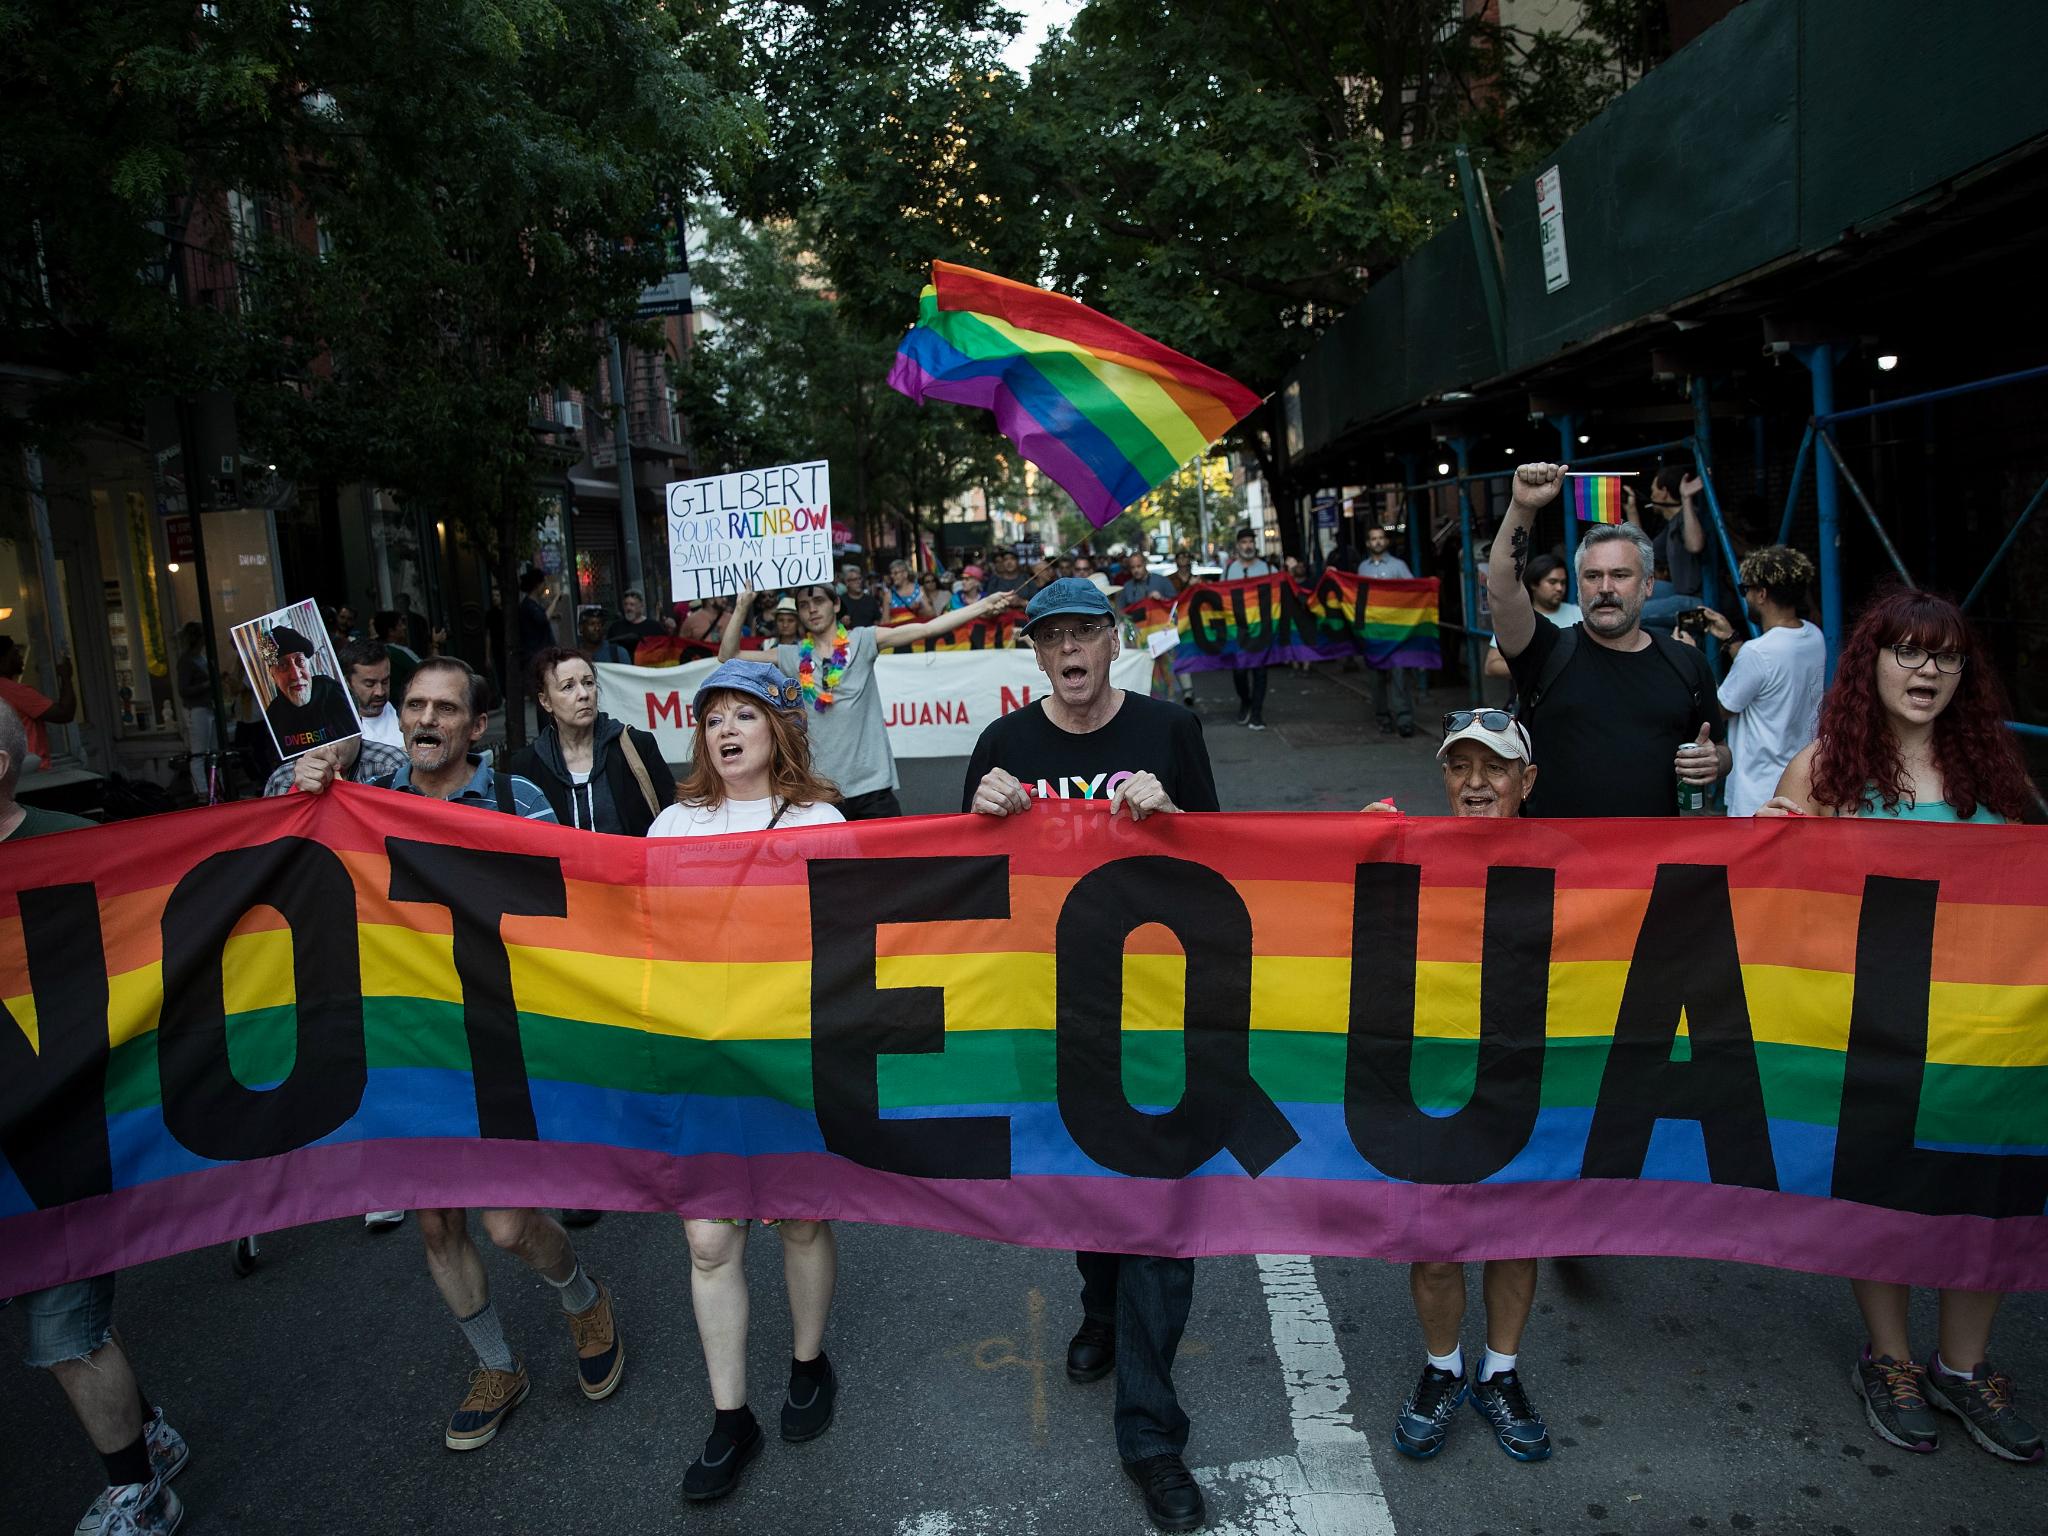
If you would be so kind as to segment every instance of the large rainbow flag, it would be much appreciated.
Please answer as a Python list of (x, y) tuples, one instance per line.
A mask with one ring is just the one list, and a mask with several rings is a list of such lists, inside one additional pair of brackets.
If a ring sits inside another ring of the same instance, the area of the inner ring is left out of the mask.
[(1019, 452), (1068, 492), (1093, 526), (1104, 526), (1208, 447), (1259, 403), (1258, 395), (1226, 376), (1064, 295), (947, 262), (933, 262), (931, 284), (922, 291), (918, 324), (905, 335), (888, 379), (892, 387), (921, 404), (931, 398), (991, 411)]
[(922, 1226), (1048, 1247), (1163, 1253), (1278, 1252), (1451, 1259), (1555, 1254), (1678, 1254), (1994, 1291), (2048, 1287), (2048, 835), (2037, 829), (1841, 821), (1506, 822), (1348, 815), (1109, 816), (1091, 782), (1011, 820), (922, 818), (693, 841), (609, 838), (356, 786), (155, 818), (145, 854), (126, 825), (10, 844), (0, 885), (0, 1295), (258, 1232), (383, 1207), (522, 1205), (833, 1218)]
[(1177, 672), (1235, 669), (1358, 656), (1375, 669), (1440, 667), (1437, 580), (1364, 578), (1348, 572), (1327, 569), (1310, 589), (1299, 585), (1283, 572), (1232, 582), (1194, 584), (1181, 594), (1175, 613), (1179, 636), (1174, 663)]

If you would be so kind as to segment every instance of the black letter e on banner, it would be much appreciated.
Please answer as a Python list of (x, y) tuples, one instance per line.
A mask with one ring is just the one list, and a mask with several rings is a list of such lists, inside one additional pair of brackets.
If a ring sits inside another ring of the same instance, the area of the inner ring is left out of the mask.
[(945, 1049), (944, 993), (936, 987), (877, 988), (876, 931), (880, 924), (957, 920), (1000, 920), (1010, 916), (1007, 857), (812, 859), (808, 865), (811, 935), (811, 1052), (814, 1110), (827, 1151), (872, 1169), (919, 1178), (1006, 1179), (1010, 1176), (1010, 1127), (1007, 1117), (881, 1118), (878, 1073), (880, 1056), (936, 1053)]
[[(1057, 1094), (1062, 1120), (1084, 1154), (1113, 1171), (1136, 1177), (1180, 1179), (1227, 1148), (1254, 1179), (1300, 1141), (1292, 1125), (1250, 1074), (1249, 1055), (1253, 930), (1244, 901), (1225, 877), (1206, 866), (1179, 858), (1129, 857), (1098, 867), (1075, 883), (1062, 909), (1057, 928)], [(1172, 930), (1185, 953), (1184, 1088), (1180, 1103), (1163, 1114), (1146, 1113), (1128, 1103), (1122, 1076), (1123, 955), (1131, 932), (1153, 922)]]
[(486, 851), (390, 837), (390, 899), (441, 905), (450, 911), (453, 927), (453, 962), (462, 988), (465, 1032), (469, 1049), (481, 1138), (538, 1140), (501, 920), (504, 915), (566, 917), (566, 890), (559, 860), (547, 857)]

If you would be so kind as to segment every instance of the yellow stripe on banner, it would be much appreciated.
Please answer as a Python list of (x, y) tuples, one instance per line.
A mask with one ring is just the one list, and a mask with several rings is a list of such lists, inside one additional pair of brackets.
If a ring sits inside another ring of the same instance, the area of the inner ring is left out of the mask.
[(1938, 981), (1930, 987), (1930, 1017), (1927, 1059), (1931, 1064), (2000, 1068), (2048, 1067), (2048, 986), (2005, 986)]

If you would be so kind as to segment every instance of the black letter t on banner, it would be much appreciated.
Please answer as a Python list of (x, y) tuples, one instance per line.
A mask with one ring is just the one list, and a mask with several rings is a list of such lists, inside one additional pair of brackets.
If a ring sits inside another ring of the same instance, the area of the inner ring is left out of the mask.
[(391, 900), (445, 905), (453, 920), (453, 960), (463, 992), (464, 1023), (470, 1054), (481, 1138), (538, 1140), (501, 920), (504, 915), (566, 917), (566, 889), (559, 860), (542, 856), (501, 853), (393, 838), (387, 840)]

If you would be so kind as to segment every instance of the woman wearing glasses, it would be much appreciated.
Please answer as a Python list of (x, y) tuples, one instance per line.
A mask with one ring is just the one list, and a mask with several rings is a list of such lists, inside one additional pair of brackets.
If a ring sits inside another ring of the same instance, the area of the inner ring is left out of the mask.
[[(1997, 823), (2020, 820), (2033, 799), (2024, 765), (2003, 722), (2008, 716), (2004, 692), (1975, 634), (1955, 604), (1927, 593), (1901, 588), (1881, 595), (1864, 610), (1844, 644), (1835, 681), (1822, 702), (1818, 739), (1794, 758), (1759, 815), (1882, 816), (1922, 821)], [(1987, 1359), (1990, 1330), (2001, 1296), (1994, 1292), (1943, 1290), (1940, 1295), (1939, 1347), (1927, 1368), (1913, 1360), (1908, 1337), (1908, 1287), (1889, 1283), (1852, 1281), (1868, 1330), (1868, 1343), (1851, 1376), (1878, 1437), (1910, 1451), (1933, 1452), (1938, 1444), (1937, 1408), (1958, 1417), (1976, 1443), (2004, 1459), (2029, 1463), (2043, 1458), (2042, 1437), (2014, 1406), (2012, 1382)]]

